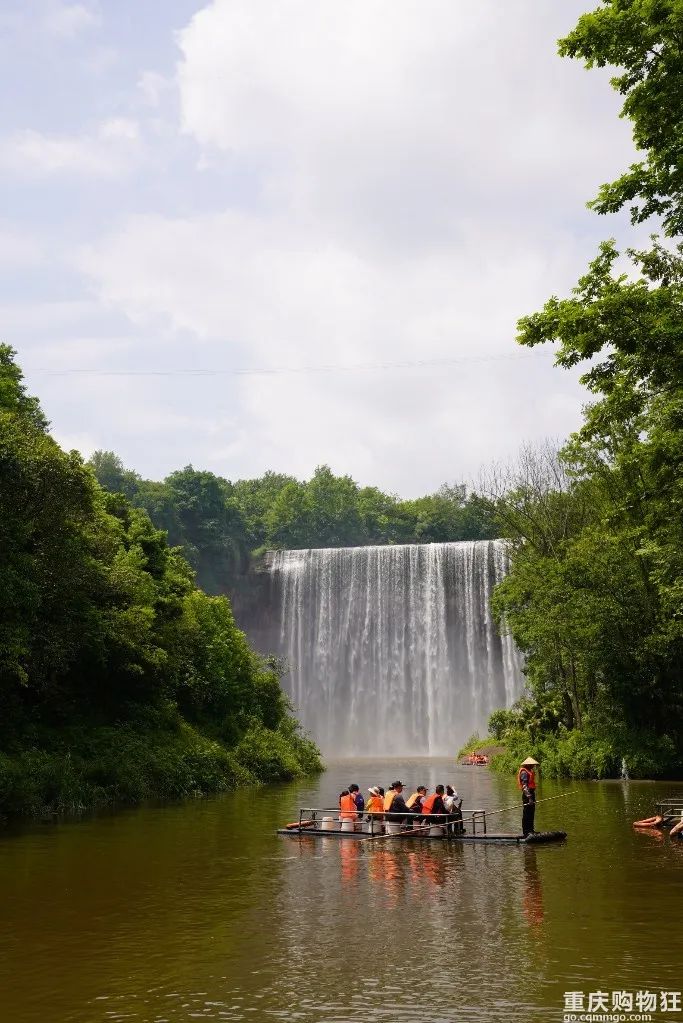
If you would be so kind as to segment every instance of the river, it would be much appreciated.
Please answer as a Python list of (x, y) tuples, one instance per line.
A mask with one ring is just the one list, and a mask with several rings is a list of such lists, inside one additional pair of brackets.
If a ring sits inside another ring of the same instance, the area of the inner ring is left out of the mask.
[[(492, 809), (519, 802), (514, 780), (491, 775), (486, 769), (453, 767), (452, 760), (358, 760), (332, 763), (318, 780), (159, 807), (146, 807), (71, 821), (17, 826), (0, 833), (0, 1017), (10, 1023), (175, 1023), (196, 1020), (340, 1022), (353, 1021), (562, 1021), (569, 992), (583, 992), (586, 1007), (602, 991), (611, 1007), (612, 992), (677, 992), (683, 988), (683, 844), (632, 832), (630, 821), (650, 814), (656, 798), (683, 793), (681, 784), (541, 782), (539, 798), (573, 790), (575, 794), (537, 807), (537, 828), (568, 830), (569, 840), (560, 846), (521, 847), (403, 844), (398, 840), (363, 843), (277, 837), (275, 827), (296, 817), (298, 805), (331, 805), (348, 782), (385, 785), (397, 775), (410, 783), (454, 782), (468, 806)], [(661, 1012), (659, 1001), (652, 1020), (683, 1019), (683, 1011)], [(514, 831), (518, 811), (498, 818)]]

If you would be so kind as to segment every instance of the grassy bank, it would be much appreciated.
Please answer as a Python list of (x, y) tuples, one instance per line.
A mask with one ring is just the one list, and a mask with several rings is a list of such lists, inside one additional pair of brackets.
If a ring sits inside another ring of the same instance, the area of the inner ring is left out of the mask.
[(9, 751), (0, 753), (0, 814), (9, 817), (76, 812), (109, 804), (135, 804), (150, 799), (176, 799), (231, 790), (243, 785), (289, 780), (322, 770), (319, 754), (314, 744), (300, 735), (292, 718), (283, 719), (274, 730), (255, 723), (232, 748), (184, 720), (171, 708), (155, 712), (148, 711), (138, 719), (110, 726), (94, 726), (86, 723), (57, 730), (45, 729), (24, 735)]
[(493, 743), (498, 752), (490, 758), (490, 767), (500, 774), (515, 774), (522, 760), (531, 754), (541, 763), (544, 777), (560, 779), (603, 779), (620, 777), (624, 761), (630, 778), (637, 779), (681, 778), (681, 763), (674, 744), (669, 736), (643, 732), (616, 731), (609, 735), (574, 729), (551, 734), (535, 734), (521, 730), (508, 731), (502, 738), (472, 736), (458, 755), (474, 752), (491, 753)]

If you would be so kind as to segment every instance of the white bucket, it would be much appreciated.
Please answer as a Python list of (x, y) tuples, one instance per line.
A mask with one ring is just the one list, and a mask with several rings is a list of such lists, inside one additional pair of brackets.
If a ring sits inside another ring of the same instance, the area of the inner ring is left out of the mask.
[(429, 835), (436, 837), (442, 837), (445, 832), (445, 826), (437, 825), (431, 825), (429, 831)]
[(386, 823), (386, 834), (397, 834), (404, 830), (404, 826), (399, 823)]
[(352, 820), (343, 820), (341, 823), (341, 832), (353, 832), (355, 829), (355, 822)]
[(332, 817), (326, 816), (322, 818), (321, 830), (326, 831), (332, 831), (336, 830), (337, 820)]

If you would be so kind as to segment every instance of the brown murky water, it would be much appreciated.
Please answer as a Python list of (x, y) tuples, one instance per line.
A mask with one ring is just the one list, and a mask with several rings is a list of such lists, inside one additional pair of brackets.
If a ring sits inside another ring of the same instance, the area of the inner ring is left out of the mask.
[[(576, 788), (576, 794), (537, 808), (538, 829), (564, 828), (570, 835), (565, 845), (532, 848), (382, 841), (365, 844), (277, 837), (275, 827), (294, 818), (299, 805), (331, 805), (347, 783), (386, 785), (397, 773), (410, 782), (454, 781), (467, 805), (493, 809), (519, 800), (513, 781), (473, 768), (452, 768), (452, 761), (371, 761), (334, 763), (320, 780), (160, 808), (148, 808), (74, 822), (26, 827), (0, 833), (0, 1019), (9, 1023), (104, 1023), (126, 1019), (142, 1023), (176, 1023), (199, 1019), (249, 1021), (425, 1021), (564, 1020), (566, 992), (582, 992), (588, 1009), (590, 996), (603, 991), (611, 1010), (612, 991), (657, 993), (652, 1020), (683, 1020), (683, 1012), (661, 1010), (661, 993), (683, 990), (683, 843), (633, 833), (629, 822), (649, 814), (657, 797), (680, 794), (683, 786), (639, 783), (541, 783), (540, 798)], [(518, 811), (497, 819), (515, 831)]]

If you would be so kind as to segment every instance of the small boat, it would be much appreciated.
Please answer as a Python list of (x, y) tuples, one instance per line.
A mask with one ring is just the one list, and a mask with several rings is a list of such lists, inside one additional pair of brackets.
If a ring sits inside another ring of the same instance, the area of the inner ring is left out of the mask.
[(488, 766), (489, 762), (489, 757), (484, 754), (480, 754), (472, 753), (463, 758), (462, 763), (463, 766)]
[(487, 830), (486, 810), (462, 810), (463, 821), (454, 820), (452, 815), (439, 814), (429, 815), (429, 820), (423, 823), (417, 815), (413, 821), (406, 822), (405, 816), (384, 814), (362, 815), (358, 820), (340, 819), (338, 808), (300, 808), (299, 819), (277, 830), (278, 835), (294, 837), (304, 836), (362, 841), (394, 838), (409, 841), (445, 841), (465, 843), (525, 844), (544, 844), (563, 841), (567, 836), (565, 831), (540, 832), (525, 836), (519, 833), (505, 832), (492, 832)]

